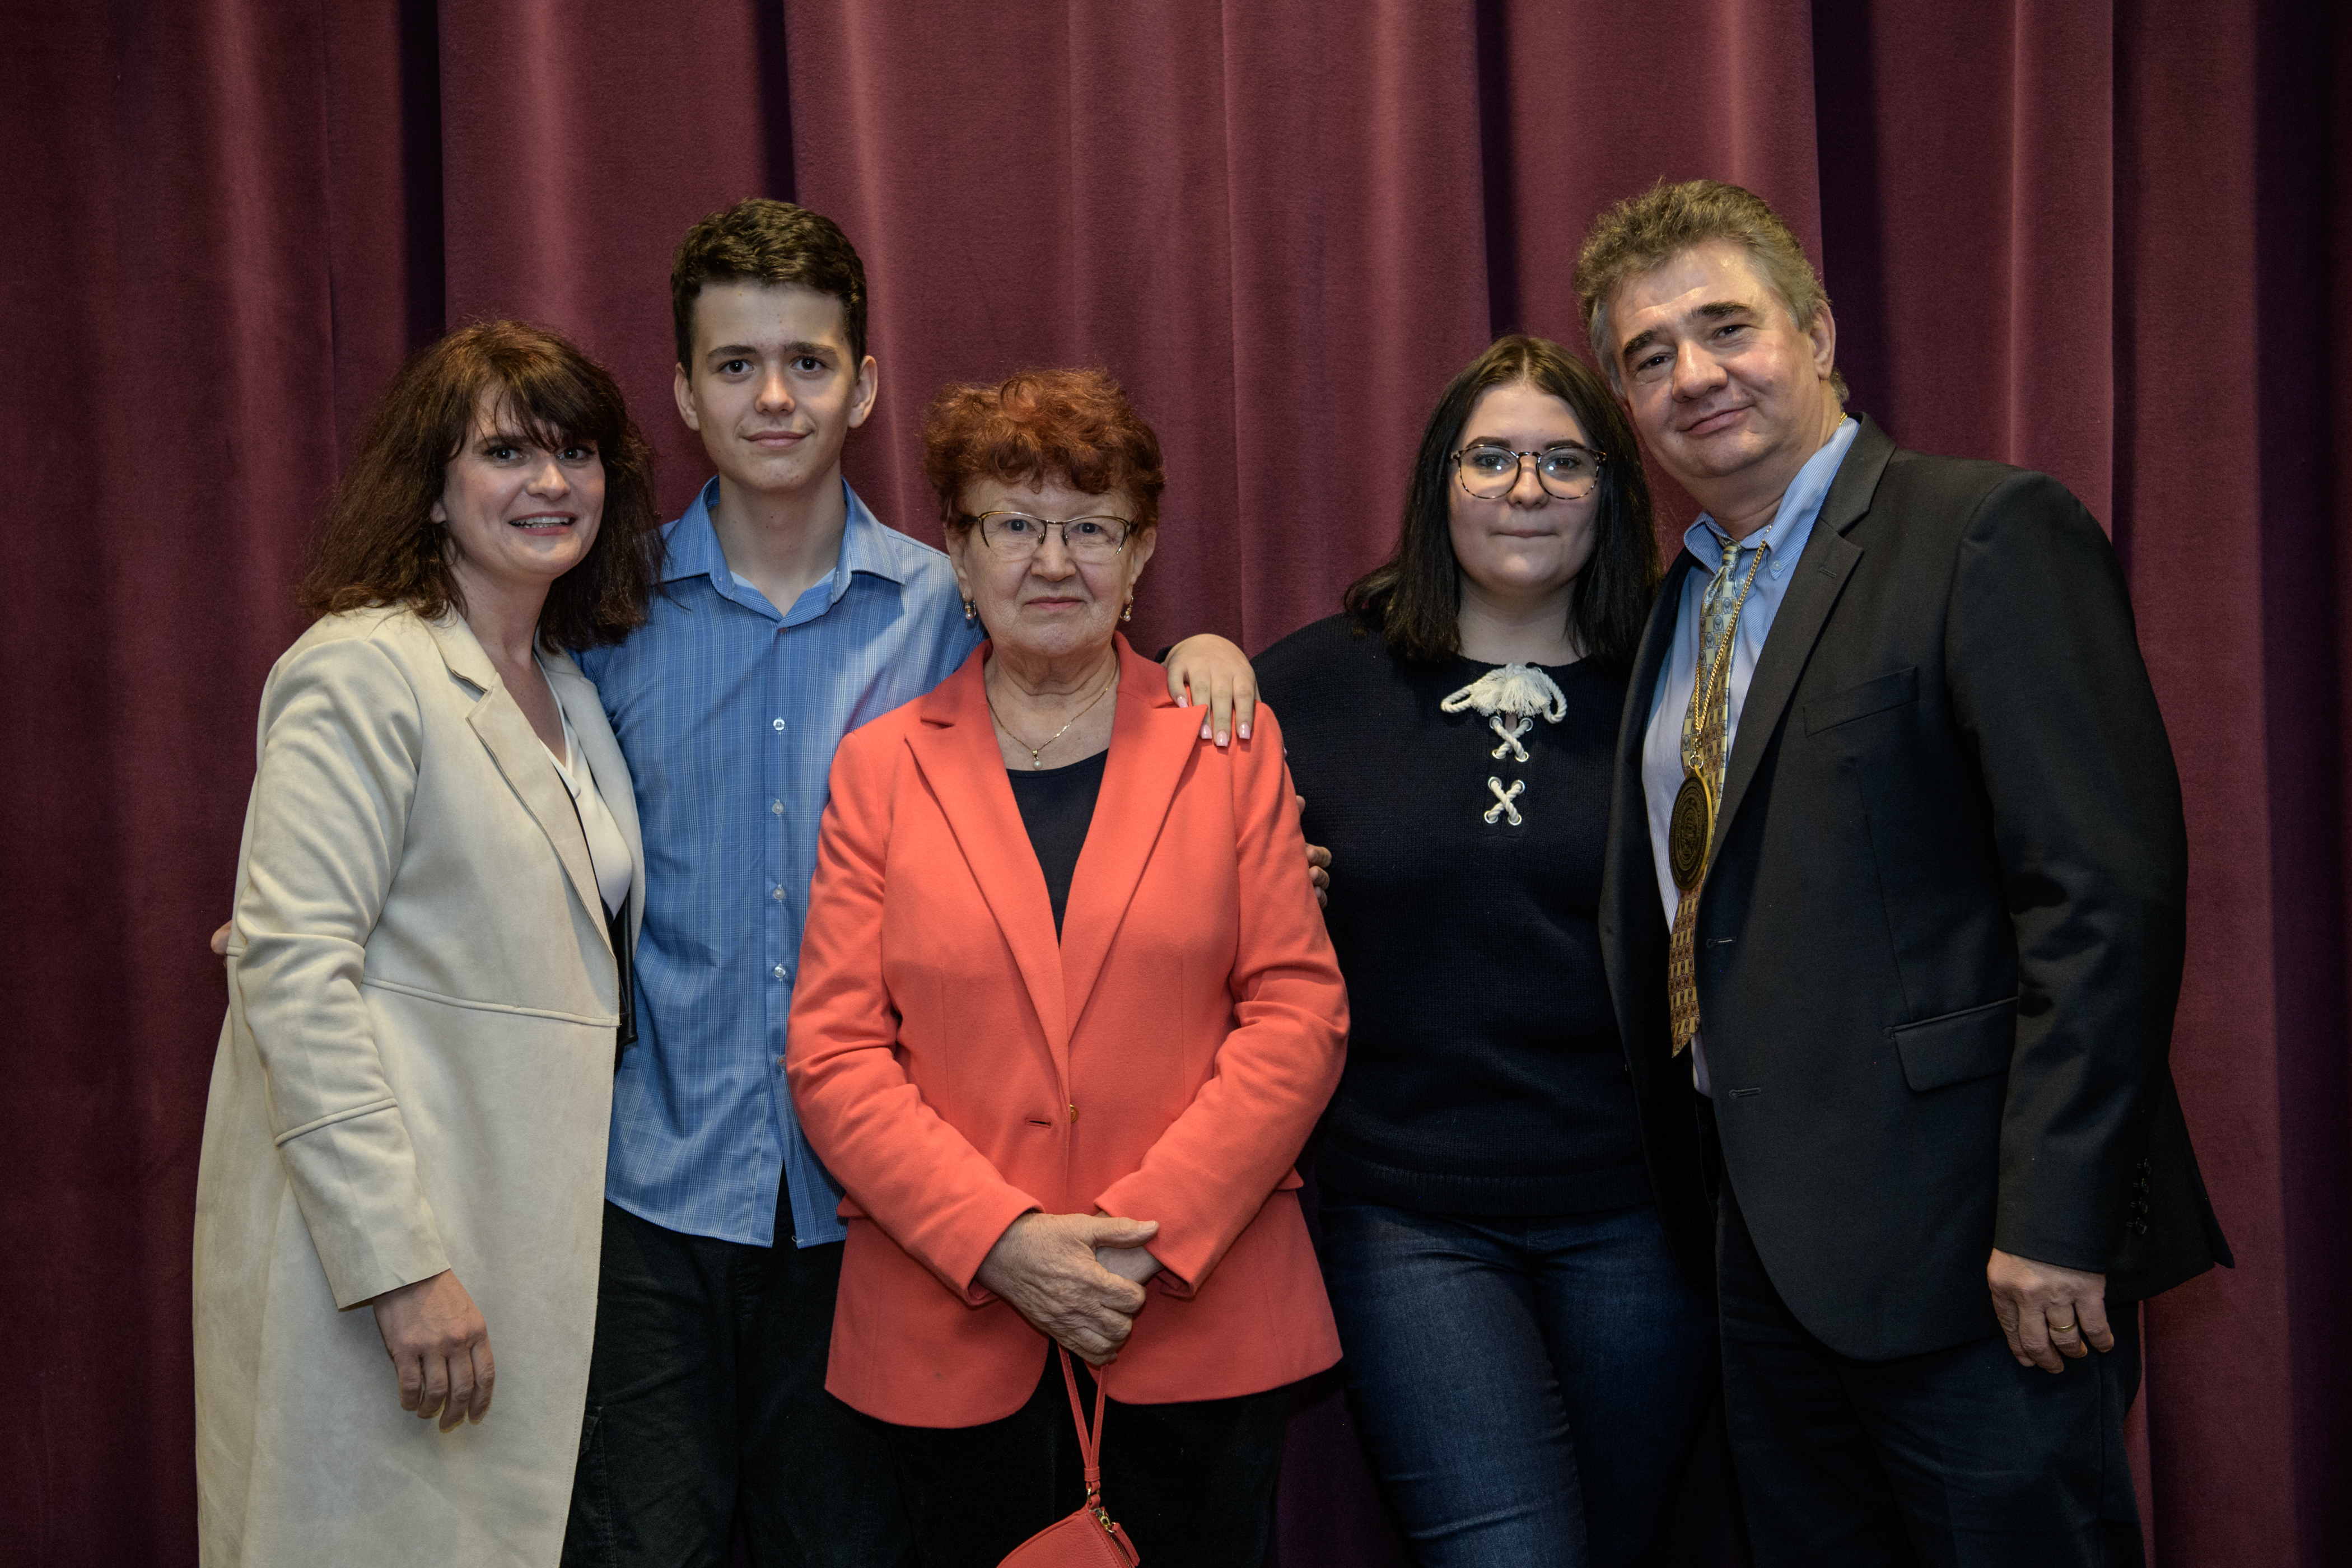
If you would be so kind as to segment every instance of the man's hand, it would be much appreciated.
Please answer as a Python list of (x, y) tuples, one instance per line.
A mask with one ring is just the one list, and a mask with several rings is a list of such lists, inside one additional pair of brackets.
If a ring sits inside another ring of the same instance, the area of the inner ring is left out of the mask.
[(2116, 1343), (2105, 1309), (2105, 1276), (2034, 1261), (1996, 1249), (1990, 1256), (1988, 1280), (1994, 1309), (2011, 1352), (2021, 1365), (2039, 1366), (2053, 1374), (2063, 1371), (2065, 1358), (2080, 1359), (2087, 1354), (2086, 1345), (2105, 1353)]
[(1204, 706), (1208, 709), (1200, 734), (1223, 748), (1234, 734), (1249, 740), (1258, 695), (1254, 670), (1240, 648), (1224, 637), (1202, 633), (1175, 645), (1170, 651), (1165, 665), (1170, 693), (1181, 707)]
[(1038, 1330), (1095, 1367), (1114, 1362), (1147, 1298), (1139, 1284), (1107, 1270), (1097, 1259), (1097, 1247), (1139, 1248), (1157, 1234), (1158, 1223), (1087, 1215), (1046, 1215), (1031, 1212), (1016, 1219), (997, 1240), (977, 1272), (976, 1282), (1007, 1301)]
[(1328, 868), (1332, 863), (1331, 852), (1328, 847), (1310, 844), (1306, 847), (1310, 870), (1310, 879), (1319, 906), (1328, 908), (1329, 881)]
[(495, 1368), (483, 1316), (452, 1271), (446, 1271), (379, 1295), (372, 1301), (380, 1332), (396, 1371), (402, 1408), (425, 1419), (440, 1415), (440, 1431), (448, 1432), (462, 1420), (478, 1424), (490, 1411)]
[(211, 935), (210, 949), (214, 955), (226, 958), (227, 944), (233, 927), (233, 921), (223, 924)]

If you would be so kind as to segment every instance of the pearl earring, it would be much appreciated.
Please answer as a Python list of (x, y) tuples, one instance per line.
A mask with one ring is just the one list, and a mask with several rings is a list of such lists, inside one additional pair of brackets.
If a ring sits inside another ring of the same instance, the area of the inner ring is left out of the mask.
[(1129, 600), (1123, 607), (1119, 617), (1122, 622), (1132, 622), (1132, 601)]
[(966, 598), (963, 602), (963, 618), (967, 626), (973, 624), (977, 621), (976, 603), (973, 599)]

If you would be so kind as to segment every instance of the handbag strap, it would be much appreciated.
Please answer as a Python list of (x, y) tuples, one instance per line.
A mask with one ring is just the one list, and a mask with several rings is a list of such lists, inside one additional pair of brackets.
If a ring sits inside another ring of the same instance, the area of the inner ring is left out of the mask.
[(1105, 1410), (1105, 1385), (1101, 1371), (1096, 1371), (1095, 1406), (1091, 1431), (1083, 1409), (1068, 1351), (1057, 1345), (1073, 1416), (1080, 1439), (1088, 1506), (1097, 1506), (1100, 1490), (1100, 1443)]

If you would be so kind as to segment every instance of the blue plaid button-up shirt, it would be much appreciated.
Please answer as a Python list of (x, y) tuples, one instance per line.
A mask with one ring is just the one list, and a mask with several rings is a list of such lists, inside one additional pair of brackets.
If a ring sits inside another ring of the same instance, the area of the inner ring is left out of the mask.
[(842, 1239), (838, 1187), (803, 1141), (780, 1064), (833, 752), (847, 731), (927, 692), (962, 663), (982, 637), (964, 625), (953, 574), (940, 551), (884, 527), (845, 483), (848, 519), (836, 569), (782, 613), (729, 568), (711, 524), (716, 479), (666, 531), (667, 556), (648, 623), (618, 647), (587, 650), (579, 660), (598, 689), (634, 777), (646, 859), (646, 903), (636, 956), (639, 1042), (626, 1051), (615, 1079), (606, 1194), (615, 1205), (673, 1231), (757, 1245), (774, 1242), (779, 1174), (788, 1177), (794, 1239), (803, 1247)]

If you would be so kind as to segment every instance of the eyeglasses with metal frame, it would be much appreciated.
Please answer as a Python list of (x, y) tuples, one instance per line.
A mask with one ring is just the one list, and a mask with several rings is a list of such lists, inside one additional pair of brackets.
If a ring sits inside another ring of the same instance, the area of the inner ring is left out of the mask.
[(964, 521), (979, 528), (984, 542), (994, 554), (1006, 559), (1028, 559), (1042, 548), (1048, 529), (1060, 529), (1064, 549), (1073, 560), (1087, 564), (1103, 564), (1118, 557), (1134, 529), (1130, 520), (1107, 515), (1054, 521), (1011, 510), (994, 510), (976, 515), (966, 515)]
[(1454, 453), (1453, 459), (1463, 489), (1475, 499), (1491, 500), (1506, 497), (1517, 487), (1523, 464), (1532, 459), (1539, 485), (1551, 497), (1568, 500), (1581, 500), (1594, 490), (1605, 455), (1570, 442), (1535, 451), (1518, 451), (1497, 445), (1475, 443)]

